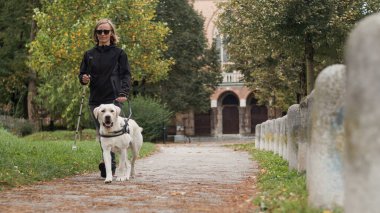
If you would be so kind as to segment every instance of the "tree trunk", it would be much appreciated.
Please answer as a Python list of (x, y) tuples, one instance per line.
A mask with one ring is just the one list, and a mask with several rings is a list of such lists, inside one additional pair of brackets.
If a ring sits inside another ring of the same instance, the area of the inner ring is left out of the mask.
[[(30, 70), (29, 74), (28, 87), (27, 103), (28, 113), (28, 120), (32, 122), (33, 123), (37, 124), (37, 118), (35, 105), (34, 101), (33, 101), (37, 93), (36, 78), (36, 74), (34, 70)], [(30, 41), (33, 41), (35, 37), (36, 25), (35, 21), (33, 20), (31, 24)]]
[(308, 32), (305, 37), (305, 52), (306, 68), (307, 94), (310, 94), (314, 87), (314, 80), (315, 82), (314, 75), (314, 49), (312, 39), (312, 37)]
[(306, 73), (306, 66), (305, 62), (306, 60), (304, 57), (304, 62), (302, 64), (302, 69), (300, 73), (299, 74), (299, 83), (300, 81), (299, 87), (299, 91), (296, 95), (297, 99), (297, 103), (300, 103), (307, 95), (307, 90)]
[(34, 72), (32, 73), (31, 71), (30, 76), (28, 83), (28, 93), (27, 98), (28, 116), (28, 120), (34, 123), (35, 123), (37, 118), (36, 113), (35, 106), (33, 101), (35, 96), (36, 96), (37, 87), (36, 86), (36, 80), (35, 82), (36, 76)]

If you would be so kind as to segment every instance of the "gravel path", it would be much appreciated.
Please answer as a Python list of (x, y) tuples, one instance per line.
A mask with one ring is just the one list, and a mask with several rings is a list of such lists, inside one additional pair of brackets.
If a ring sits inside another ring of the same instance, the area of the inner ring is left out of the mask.
[(256, 212), (255, 207), (251, 205), (255, 194), (255, 178), (257, 171), (257, 164), (251, 160), (249, 155), (245, 152), (235, 151), (231, 148), (222, 147), (222, 143), (203, 143), (159, 145), (158, 153), (143, 159), (139, 159), (136, 164), (136, 178), (127, 182), (113, 182), (109, 184), (104, 184), (98, 173), (87, 174), (70, 178), (57, 180), (0, 192), (0, 212), (158, 212)]

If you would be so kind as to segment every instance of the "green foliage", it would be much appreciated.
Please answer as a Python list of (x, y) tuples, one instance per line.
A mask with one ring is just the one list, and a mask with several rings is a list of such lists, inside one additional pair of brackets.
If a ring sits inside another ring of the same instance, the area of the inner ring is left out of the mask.
[(228, 50), (231, 61), (235, 64), (230, 68), (242, 71), (251, 88), (256, 90), (255, 95), (262, 104), (271, 99), (275, 100), (274, 105), (284, 110), (302, 96), (306, 95), (306, 87), (311, 85), (314, 78), (322, 68), (333, 63), (342, 63), (344, 42), (349, 31), (357, 21), (367, 15), (379, 10), (379, 2), (371, 1), (309, 0), (311, 1), (297, 0), (265, 1), (232, 0), (221, 4), (221, 8), (224, 12), (220, 16), (218, 26), (220, 30), (228, 39)]
[[(306, 187), (306, 175), (303, 173), (297, 173), (297, 170), (288, 170), (288, 162), (284, 160), (279, 156), (267, 151), (259, 151), (254, 148), (254, 143), (247, 144), (235, 145), (233, 147), (238, 150), (248, 151), (252, 156), (254, 160), (258, 161), (260, 171), (259, 172), (257, 181), (257, 185), (260, 192), (259, 193), (256, 200), (254, 201), (256, 205), (261, 207), (261, 209), (270, 212), (296, 212), (311, 213), (324, 212), (324, 209), (315, 209), (308, 206), (307, 197), (308, 195)], [(333, 212), (341, 212), (341, 209), (334, 209)]]
[(20, 136), (24, 136), (32, 134), (35, 130), (34, 125), (29, 121), (21, 118), (16, 118), (8, 116), (0, 116), (0, 127), (5, 129), (14, 134)]
[[(139, 126), (143, 128), (143, 133), (144, 141), (151, 141), (162, 136), (163, 130), (164, 125), (168, 125), (170, 119), (173, 114), (168, 108), (165, 104), (163, 104), (156, 100), (148, 97), (137, 96), (131, 101), (132, 107), (132, 117), (139, 125)], [(129, 109), (127, 103), (123, 109), (128, 117)]]
[(25, 62), (27, 58), (27, 51), (25, 44), (30, 41), (30, 37), (32, 13), (32, 8), (38, 6), (37, 1), (14, 0), (10, 1), (0, 1), (0, 59), (0, 107), (9, 104), (12, 106), (11, 111), (9, 111), (10, 115), (15, 115), (18, 117), (26, 117), (27, 113), (23, 104), (26, 99), (27, 89), (27, 82), (29, 78), (29, 70)]
[[(79, 149), (73, 152), (71, 148), (73, 140), (58, 140), (54, 141), (46, 140), (37, 140), (35, 141), (18, 138), (0, 128), (0, 191), (6, 188), (23, 185), (32, 184), (38, 181), (43, 181), (50, 180), (88, 172), (94, 172), (98, 170), (98, 164), (101, 160), (101, 150), (97, 141), (84, 141), (78, 142)], [(144, 143), (140, 153), (141, 158), (149, 155), (155, 151), (155, 146), (151, 143)], [(46, 139), (55, 138), (55, 136), (49, 136), (47, 132)], [(67, 135), (63, 131), (57, 135)], [(32, 135), (28, 138), (38, 138)], [(72, 131), (67, 133), (72, 135)]]
[(214, 61), (216, 55), (215, 51), (207, 51), (203, 27), (204, 20), (194, 10), (189, 4), (187, 0), (171, 0), (173, 1), (160, 0), (157, 9), (157, 20), (167, 23), (167, 25), (172, 31), (166, 40), (169, 48), (166, 54), (166, 58), (172, 58), (176, 61), (172, 67), (167, 78), (153, 85), (148, 85), (151, 94), (158, 96), (175, 112), (184, 111), (191, 109), (198, 111), (207, 111), (209, 108), (209, 98), (218, 84), (221, 80), (219, 67), (217, 59)]
[[(39, 29), (35, 41), (29, 44), (30, 58), (28, 65), (37, 72), (40, 82), (38, 89), (39, 100), (37, 104), (43, 109), (54, 119), (62, 119), (72, 128), (76, 122), (82, 93), (82, 89), (77, 77), (81, 60), (85, 51), (93, 46), (92, 31), (97, 19), (107, 17), (115, 22), (120, 39), (119, 46), (125, 50), (129, 57), (133, 79), (138, 80), (144, 77), (147, 81), (155, 82), (165, 77), (173, 60), (162, 58), (164, 52), (167, 48), (163, 40), (170, 30), (162, 23), (154, 21), (156, 0), (133, 0), (129, 1), (115, 0), (78, 0), (72, 1), (58, 0), (53, 2), (46, 0), (42, 4), (42, 9), (36, 9), (34, 17)], [(85, 114), (83, 118), (89, 118), (88, 110), (84, 110)]]

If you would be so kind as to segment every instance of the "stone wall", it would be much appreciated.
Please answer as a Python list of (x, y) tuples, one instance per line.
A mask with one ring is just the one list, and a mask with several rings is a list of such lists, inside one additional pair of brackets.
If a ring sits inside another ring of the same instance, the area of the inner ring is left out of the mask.
[(314, 91), (304, 100), (300, 104), (293, 105), (289, 108), (287, 116), (273, 120), (269, 120), (259, 125), (256, 129), (259, 133), (256, 137), (256, 149), (272, 151), (285, 159), (289, 162), (289, 169), (295, 169), (301, 172), (306, 172), (307, 185), (310, 206), (325, 208), (343, 207), (345, 212), (349, 213), (364, 212), (378, 212), (380, 200), (380, 82), (380, 14), (376, 14), (366, 18), (360, 22), (351, 33), (347, 42), (345, 53), (346, 65), (332, 65), (321, 71), (317, 78)]

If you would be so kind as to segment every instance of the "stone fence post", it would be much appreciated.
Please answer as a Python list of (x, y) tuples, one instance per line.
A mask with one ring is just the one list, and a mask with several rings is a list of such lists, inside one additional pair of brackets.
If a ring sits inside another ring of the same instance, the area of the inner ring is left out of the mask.
[(274, 146), (273, 151), (275, 154), (279, 154), (279, 148), (280, 132), (280, 120), (282, 119), (278, 118), (274, 120)]
[(314, 90), (300, 103), (300, 109), (301, 127), (298, 156), (298, 169), (297, 167), (298, 172), (303, 172), (307, 170), (307, 152), (311, 137), (311, 111), (312, 107)]
[(255, 128), (255, 148), (258, 149), (259, 149), (260, 145), (261, 136), (260, 132), (261, 134), (261, 124), (257, 124)]
[(268, 124), (269, 126), (268, 133), (269, 131), (269, 142), (267, 151), (273, 151), (274, 143), (274, 121), (275, 120), (271, 119)]
[(345, 152), (345, 200), (344, 209), (346, 213), (367, 212), (379, 212), (380, 194), (380, 13), (367, 17), (358, 23), (349, 37), (346, 47), (346, 51), (345, 60), (347, 64), (347, 82), (346, 117), (345, 124), (346, 130), (345, 137), (346, 141)]
[(300, 137), (300, 117), (299, 104), (295, 104), (291, 106), (290, 106), (288, 110), (287, 117), (287, 155), (290, 169), (297, 169), (298, 165), (298, 144)]
[(266, 125), (267, 121), (266, 121), (262, 123), (261, 126), (260, 141), (259, 149), (262, 150), (264, 150), (265, 146), (266, 134)]
[(324, 69), (318, 76), (316, 80), (314, 95), (315, 101), (312, 110), (312, 125), (311, 140), (309, 148), (307, 166), (307, 183), (309, 195), (309, 202), (313, 207), (331, 208), (338, 206), (343, 206), (343, 197), (344, 193), (343, 186), (343, 148), (344, 142), (343, 113), (345, 90), (345, 65), (333, 65)]
[(280, 149), (280, 154), (282, 157), (282, 158), (287, 160), (288, 156), (287, 155), (287, 123), (287, 115), (286, 115), (282, 117), (281, 130), (282, 139), (280, 143), (282, 147)]

